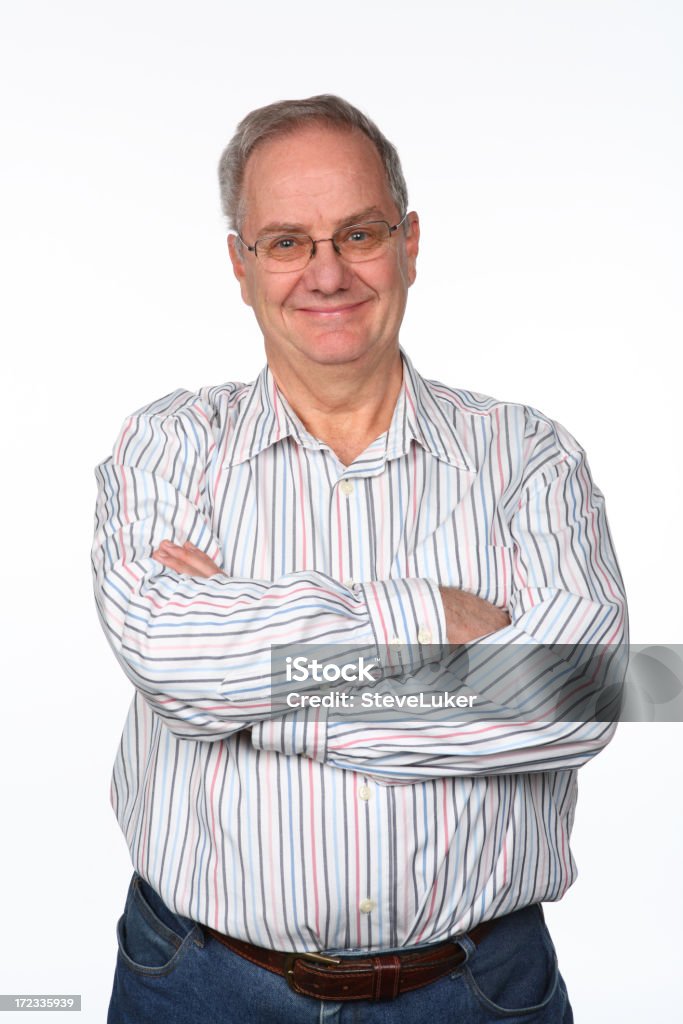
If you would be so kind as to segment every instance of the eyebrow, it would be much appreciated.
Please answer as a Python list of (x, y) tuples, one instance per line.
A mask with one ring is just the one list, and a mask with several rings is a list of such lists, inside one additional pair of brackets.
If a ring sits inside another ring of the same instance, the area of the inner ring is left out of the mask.
[[(386, 220), (386, 216), (382, 210), (376, 206), (370, 206), (349, 215), (338, 222), (334, 230), (365, 221), (371, 218)], [(288, 232), (286, 231), (309, 234), (305, 225), (290, 222), (270, 222), (259, 230), (257, 237), (273, 233)]]

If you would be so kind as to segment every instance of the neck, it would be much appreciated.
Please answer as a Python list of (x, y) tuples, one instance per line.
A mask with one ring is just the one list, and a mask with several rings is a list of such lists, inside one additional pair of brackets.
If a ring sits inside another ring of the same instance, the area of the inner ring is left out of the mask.
[(277, 385), (310, 434), (329, 445), (346, 466), (367, 448), (369, 444), (388, 429), (402, 384), (403, 368), (399, 349), (397, 344), (391, 351), (377, 355), (367, 354), (364, 358), (348, 363), (328, 365), (320, 364), (305, 367), (273, 358), (266, 348), (270, 368)]

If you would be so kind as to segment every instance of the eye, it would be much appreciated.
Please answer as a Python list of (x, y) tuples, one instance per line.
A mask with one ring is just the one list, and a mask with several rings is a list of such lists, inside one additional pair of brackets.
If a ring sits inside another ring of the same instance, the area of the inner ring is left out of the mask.
[(384, 241), (385, 225), (378, 222), (352, 225), (342, 231), (338, 243), (350, 250), (357, 249), (364, 252), (369, 251), (379, 246)]
[(262, 236), (257, 243), (257, 252), (263, 258), (267, 260), (288, 262), (294, 259), (300, 258), (311, 244), (308, 236), (292, 233), (288, 234)]

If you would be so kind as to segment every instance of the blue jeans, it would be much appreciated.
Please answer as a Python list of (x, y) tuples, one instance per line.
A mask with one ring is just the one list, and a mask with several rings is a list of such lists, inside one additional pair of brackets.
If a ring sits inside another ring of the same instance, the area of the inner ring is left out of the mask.
[(324, 1002), (294, 993), (283, 978), (249, 962), (210, 937), (199, 924), (171, 912), (147, 883), (134, 873), (123, 914), (117, 928), (119, 951), (107, 1024), (327, 1024), (483, 1024), (505, 1021), (509, 1024), (572, 1024), (573, 1016), (540, 905), (533, 905), (502, 918), (476, 947), (466, 935), (458, 940), (467, 954), (466, 962), (451, 974), (431, 984), (388, 1001)]

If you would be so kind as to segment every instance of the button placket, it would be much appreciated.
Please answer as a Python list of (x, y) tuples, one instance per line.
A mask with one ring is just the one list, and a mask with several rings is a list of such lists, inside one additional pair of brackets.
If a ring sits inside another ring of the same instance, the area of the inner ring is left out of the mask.
[(354, 574), (360, 567), (355, 563), (354, 540), (354, 531), (349, 528), (349, 520), (355, 517), (355, 502), (347, 500), (354, 489), (353, 482), (343, 478), (331, 483), (330, 497), (331, 507), (329, 546), (332, 560), (331, 574), (356, 596), (359, 588), (358, 580)]

